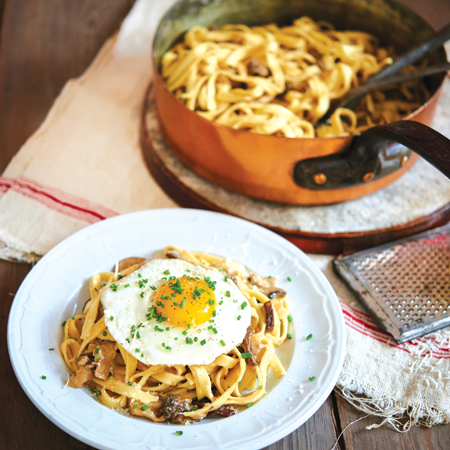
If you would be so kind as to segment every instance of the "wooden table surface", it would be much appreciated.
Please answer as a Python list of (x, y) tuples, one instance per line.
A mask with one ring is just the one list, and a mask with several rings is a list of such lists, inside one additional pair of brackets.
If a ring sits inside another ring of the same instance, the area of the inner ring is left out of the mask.
[[(133, 0), (0, 0), (0, 174), (25, 141), (40, 125), (67, 80), (80, 75), (90, 63), (103, 43), (118, 27), (133, 4)], [(42, 415), (26, 396), (15, 377), (8, 357), (6, 335), (8, 315), (12, 301), (23, 279), (31, 269), (30, 265), (0, 261), (0, 378), (2, 385), (0, 392), (0, 449), (15, 450), (44, 449), (49, 450), (93, 448), (66, 434)], [(450, 449), (450, 425), (439, 425), (431, 428), (415, 427), (408, 433), (400, 434), (386, 426), (368, 431), (364, 427), (380, 422), (379, 418), (368, 417), (352, 425), (345, 431), (336, 448), (344, 450), (375, 449)], [(364, 416), (334, 392), (309, 421), (284, 439), (267, 448), (271, 450), (318, 449), (331, 449), (342, 430), (353, 421)], [(450, 0), (401, 0), (421, 15), (437, 29), (450, 22)]]

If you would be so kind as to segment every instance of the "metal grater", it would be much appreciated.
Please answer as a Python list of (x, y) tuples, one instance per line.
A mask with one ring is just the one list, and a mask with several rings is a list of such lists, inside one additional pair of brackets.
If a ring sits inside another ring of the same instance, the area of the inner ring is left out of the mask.
[(450, 324), (450, 224), (442, 227), (347, 256), (337, 258), (333, 264), (335, 270), (343, 279), (381, 328), (392, 334), (399, 344), (444, 327)]

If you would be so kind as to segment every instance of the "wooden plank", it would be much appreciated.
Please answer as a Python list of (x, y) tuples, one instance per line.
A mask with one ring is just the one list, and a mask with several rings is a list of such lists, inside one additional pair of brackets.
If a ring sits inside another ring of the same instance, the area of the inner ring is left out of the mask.
[[(264, 450), (294, 450), (298, 449), (329, 450), (333, 447), (340, 432), (337, 428), (334, 411), (333, 398), (334, 394), (332, 394), (316, 413), (302, 426), (283, 439), (263, 449)], [(338, 445), (335, 450), (339, 450), (345, 448)]]
[(135, 0), (4, 0), (0, 45), (0, 172), (2, 172), (13, 155), (42, 122), (55, 99), (68, 79), (79, 76), (85, 70), (107, 38), (116, 31)]

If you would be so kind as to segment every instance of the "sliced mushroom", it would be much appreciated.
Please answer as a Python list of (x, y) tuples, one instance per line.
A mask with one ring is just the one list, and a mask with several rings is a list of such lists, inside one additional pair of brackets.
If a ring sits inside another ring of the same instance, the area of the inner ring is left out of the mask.
[(181, 257), (178, 251), (174, 250), (170, 250), (166, 252), (166, 257), (170, 259), (180, 259)]
[(93, 369), (84, 366), (79, 368), (76, 374), (71, 377), (68, 382), (66, 386), (77, 389), (84, 387), (92, 381), (94, 377)]
[(133, 399), (128, 399), (128, 405), (130, 414), (133, 415), (147, 418), (155, 422), (163, 422), (165, 419), (162, 409), (162, 402), (159, 400), (155, 402), (150, 403), (146, 405), (137, 401)]
[(215, 414), (221, 415), (225, 417), (229, 417), (237, 413), (237, 410), (226, 406), (222, 406), (217, 409), (218, 410), (211, 411), (207, 414), (210, 415), (217, 415)]
[(159, 397), (162, 402), (162, 407), (165, 419), (170, 419), (172, 423), (181, 424), (185, 424), (194, 422), (195, 420), (191, 418), (184, 415), (183, 412), (190, 411), (193, 407), (191, 399), (185, 399), (178, 396), (167, 396), (162, 393)]
[[(94, 356), (97, 362), (97, 366), (95, 372), (96, 377), (102, 380), (106, 380), (113, 366), (116, 353), (115, 347), (114, 343), (106, 341), (98, 346), (98, 350)], [(98, 360), (97, 355), (101, 356)]]
[(95, 368), (94, 360), (94, 356), (91, 354), (83, 354), (78, 358), (77, 362), (80, 367)]
[(275, 320), (274, 317), (274, 309), (272, 304), (270, 301), (266, 301), (268, 302), (264, 303), (264, 308), (266, 316), (266, 330), (269, 332), (273, 331), (274, 327)]
[(255, 366), (257, 365), (257, 361), (256, 357), (257, 357), (258, 352), (255, 347), (254, 349), (252, 338), (254, 334), (254, 328), (250, 325), (247, 330), (246, 334), (243, 341), (243, 345), (246, 352), (251, 354), (251, 358), (247, 359), (247, 360), (251, 366)]
[(285, 297), (287, 292), (282, 289), (277, 287), (276, 286), (277, 279), (273, 277), (262, 277), (256, 273), (251, 273), (248, 278), (249, 282), (255, 285), (267, 296), (272, 299), (279, 297)]
[(267, 67), (260, 62), (256, 60), (251, 60), (247, 65), (247, 71), (249, 75), (264, 77), (268, 77), (270, 75), (270, 71), (268, 67)]
[(118, 271), (120, 272), (136, 264), (140, 264), (140, 265), (144, 264), (147, 260), (144, 258), (135, 257), (132, 257), (121, 260), (118, 265)]

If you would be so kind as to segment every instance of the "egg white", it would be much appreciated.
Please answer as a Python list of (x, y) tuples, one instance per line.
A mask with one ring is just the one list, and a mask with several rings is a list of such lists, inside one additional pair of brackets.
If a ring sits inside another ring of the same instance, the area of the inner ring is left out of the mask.
[[(251, 322), (251, 308), (247, 300), (232, 280), (225, 281), (224, 275), (217, 270), (206, 269), (178, 259), (153, 259), (128, 276), (114, 283), (117, 287), (109, 285), (104, 287), (101, 294), (106, 326), (113, 337), (122, 347), (139, 360), (148, 365), (162, 364), (167, 365), (191, 365), (210, 364), (220, 355), (228, 352), (241, 343)], [(156, 319), (147, 320), (148, 308), (152, 305), (150, 301), (156, 292), (150, 286), (158, 287), (167, 281), (161, 279), (168, 276), (163, 272), (170, 270), (170, 276), (181, 277), (185, 275), (202, 278), (207, 277), (216, 282), (214, 294), (216, 315), (213, 323), (207, 322), (190, 328), (187, 335), (182, 335), (186, 328), (173, 327), (166, 322), (158, 323)], [(133, 324), (141, 337), (137, 338), (137, 332), (132, 338), (130, 331)], [(139, 288), (139, 280), (148, 280), (144, 288)], [(191, 344), (186, 343), (187, 336), (198, 341)], [(217, 334), (207, 328), (212, 325), (217, 330)], [(165, 331), (155, 331), (155, 326)], [(199, 343), (206, 339), (205, 345)], [(231, 296), (225, 295), (228, 290)], [(246, 307), (242, 308), (246, 301)]]

